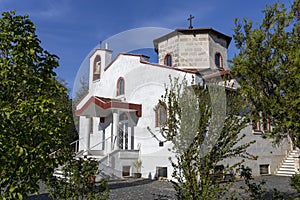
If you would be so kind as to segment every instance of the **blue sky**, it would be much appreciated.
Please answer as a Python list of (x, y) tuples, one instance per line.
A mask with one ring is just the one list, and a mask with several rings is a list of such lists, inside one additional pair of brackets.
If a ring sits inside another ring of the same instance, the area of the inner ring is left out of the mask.
[[(194, 17), (193, 24), (194, 28), (200, 28), (211, 27), (227, 35), (232, 36), (234, 24), (232, 19), (237, 18), (241, 19), (245, 17), (259, 22), (263, 16), (262, 11), (266, 4), (272, 4), (276, 2), (275, 0), (261, 0), (253, 1), (231, 0), (184, 0), (153, 0), (149, 1), (139, 0), (105, 0), (25, 0), (0, 0), (0, 11), (16, 10), (18, 14), (29, 14), (30, 18), (35, 24), (37, 28), (37, 34), (42, 43), (43, 48), (60, 57), (60, 66), (56, 71), (58, 76), (66, 81), (70, 90), (73, 86), (73, 84), (77, 71), (84, 59), (95, 46), (98, 45), (100, 40), (105, 40), (114, 35), (127, 30), (144, 27), (159, 27), (171, 29), (182, 28), (188, 28), (189, 24), (187, 19), (191, 13)], [(230, 59), (236, 51), (232, 41), (228, 51)], [(292, 2), (292, 0), (281, 0), (288, 7)]]

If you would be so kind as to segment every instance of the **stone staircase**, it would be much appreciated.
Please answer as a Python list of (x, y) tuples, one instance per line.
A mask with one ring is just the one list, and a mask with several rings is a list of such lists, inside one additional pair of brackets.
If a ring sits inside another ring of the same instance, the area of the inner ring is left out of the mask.
[[(107, 155), (102, 155), (101, 152), (91, 152), (92, 154), (84, 156), (84, 151), (80, 151), (75, 154), (77, 155), (73, 158), (75, 159), (82, 158), (92, 158), (92, 159), (97, 161), (98, 163), (98, 167), (101, 171), (100, 173), (96, 175), (96, 181), (100, 181), (101, 179), (112, 180), (117, 180), (122, 179), (122, 166), (119, 166), (118, 163), (122, 163), (127, 166), (132, 165), (133, 161), (137, 160), (139, 155), (139, 151), (137, 150), (116, 150)], [(60, 167), (56, 168), (53, 175), (58, 178), (67, 178), (64, 176), (63, 169), (62, 171), (63, 166), (58, 166)], [(114, 160), (114, 167), (112, 167), (112, 160)]]
[(62, 170), (62, 166), (60, 166), (54, 170), (53, 176), (57, 177), (58, 178), (65, 178)]
[(280, 176), (294, 176), (292, 175), (296, 174), (296, 169), (294, 157), (296, 155), (297, 151), (298, 150), (292, 150), (284, 160), (280, 166), (275, 174), (275, 175)]

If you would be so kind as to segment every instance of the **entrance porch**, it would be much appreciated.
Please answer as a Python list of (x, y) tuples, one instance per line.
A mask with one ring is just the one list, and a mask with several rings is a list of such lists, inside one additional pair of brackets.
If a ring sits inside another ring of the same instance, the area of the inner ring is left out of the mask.
[(135, 127), (141, 114), (141, 105), (124, 102), (119, 100), (100, 97), (91, 97), (84, 103), (82, 103), (77, 106), (76, 115), (80, 116), (79, 133), (80, 136), (79, 141), (79, 151), (81, 151), (83, 155), (87, 155), (99, 157), (103, 157), (111, 153), (116, 150), (134, 150), (135, 143), (134, 138)]

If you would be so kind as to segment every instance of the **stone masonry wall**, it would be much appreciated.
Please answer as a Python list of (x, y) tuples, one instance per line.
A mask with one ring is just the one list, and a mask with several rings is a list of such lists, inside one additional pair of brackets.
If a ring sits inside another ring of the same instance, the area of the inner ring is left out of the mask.
[(224, 69), (228, 69), (227, 62), (227, 52), (226, 41), (223, 39), (214, 34), (210, 34), (209, 41), (209, 47), (210, 65), (212, 67), (216, 67), (215, 62), (215, 55), (216, 53), (220, 53), (222, 57), (223, 63), (223, 67)]
[(223, 67), (227, 70), (227, 45), (225, 39), (221, 38), (214, 34), (199, 34), (195, 35), (191, 34), (182, 34), (178, 33), (178, 34), (170, 38), (163, 41), (158, 44), (158, 56), (159, 64), (164, 65), (164, 59), (167, 54), (171, 54), (172, 58), (172, 67), (186, 68), (195, 67), (195, 68), (208, 67), (216, 67), (214, 58), (216, 53), (221, 53), (223, 61)]

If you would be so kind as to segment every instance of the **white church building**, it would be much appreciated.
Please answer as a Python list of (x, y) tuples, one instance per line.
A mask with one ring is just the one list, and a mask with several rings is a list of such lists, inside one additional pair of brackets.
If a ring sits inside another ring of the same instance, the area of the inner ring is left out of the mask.
[[(189, 82), (195, 77), (196, 82), (201, 81), (203, 73), (198, 73), (211, 69), (217, 72), (208, 76), (221, 76), (228, 72), (227, 61), (227, 49), (231, 41), (230, 37), (211, 28), (190, 28), (188, 29), (177, 29), (153, 41), (155, 50), (158, 55), (158, 63), (150, 63), (148, 56), (135, 54), (121, 53), (112, 59), (113, 51), (106, 48), (98, 48), (90, 55), (89, 82), (89, 94), (76, 106), (76, 114), (79, 118), (79, 154), (97, 159), (100, 167), (106, 175), (120, 178), (134, 175), (136, 169), (133, 164), (137, 159), (142, 162), (140, 170), (142, 177), (156, 178), (161, 176), (171, 179), (172, 169), (169, 158), (174, 156), (170, 151), (172, 144), (159, 142), (148, 130), (148, 126), (157, 137), (161, 139), (160, 125), (166, 123), (168, 112), (167, 107), (159, 104), (159, 100), (165, 93), (165, 89), (171, 81), (169, 77), (182, 79), (185, 77)], [(273, 146), (271, 141), (262, 137), (263, 130), (272, 128), (267, 124), (258, 123), (243, 130), (246, 135), (245, 141), (256, 140), (256, 143), (249, 148), (249, 152), (259, 156), (257, 160), (246, 161), (244, 165), (251, 167), (255, 176), (266, 174), (280, 173), (280, 166), (291, 154), (291, 148), (288, 140), (278, 147)]]

